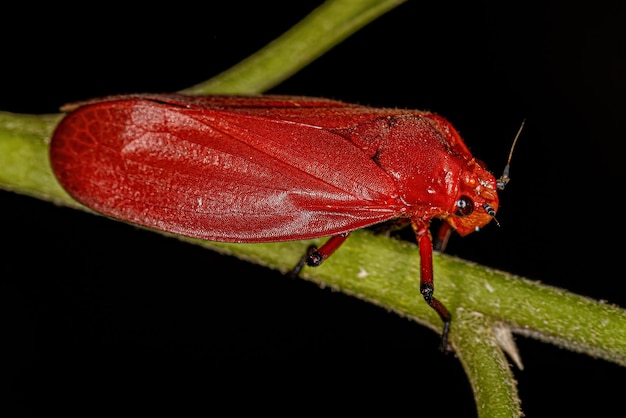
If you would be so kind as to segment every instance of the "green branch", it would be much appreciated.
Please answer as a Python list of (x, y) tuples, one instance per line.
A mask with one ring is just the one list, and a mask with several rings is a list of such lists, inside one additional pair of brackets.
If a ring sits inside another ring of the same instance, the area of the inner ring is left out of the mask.
[(407, 0), (328, 0), (280, 37), (262, 49), (226, 71), (205, 82), (181, 91), (187, 94), (258, 94), (264, 92), (285, 80), (368, 23)]
[[(519, 333), (621, 365), (626, 365), (626, 311), (590, 299), (441, 254), (434, 254), (434, 263), (438, 296), (453, 313), (450, 341), (472, 384), (479, 416), (520, 416), (521, 412), (514, 379), (504, 353), (522, 366), (510, 333)], [(333, 259), (316, 269), (304, 268), (303, 278), (385, 307), (439, 332), (442, 324), (437, 316), (423, 300), (419, 291), (419, 256), (416, 246), (357, 230)], [(360, 27), (397, 5), (402, 1), (337, 1), (329, 1), (272, 44), (227, 72), (185, 91), (189, 93), (255, 93), (263, 91), (285, 79)], [(0, 188), (58, 204), (84, 210), (60, 188), (50, 168), (48, 157), (48, 141), (61, 115), (23, 115), (0, 112)], [(290, 270), (310, 243), (304, 242), (261, 244), (229, 244), (176, 237), (198, 245), (285, 272)]]

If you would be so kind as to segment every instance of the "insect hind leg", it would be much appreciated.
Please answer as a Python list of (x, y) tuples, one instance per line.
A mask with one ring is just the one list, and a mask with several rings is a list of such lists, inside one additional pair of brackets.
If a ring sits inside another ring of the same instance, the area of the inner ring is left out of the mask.
[(290, 273), (290, 277), (298, 277), (303, 267), (306, 265), (313, 267), (319, 266), (339, 248), (346, 240), (349, 236), (350, 232), (334, 235), (320, 247), (313, 246), (309, 246), (306, 253)]

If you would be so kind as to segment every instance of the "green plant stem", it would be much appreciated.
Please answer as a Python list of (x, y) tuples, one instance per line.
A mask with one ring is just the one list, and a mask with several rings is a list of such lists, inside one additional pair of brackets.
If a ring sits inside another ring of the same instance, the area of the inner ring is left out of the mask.
[(49, 139), (53, 130), (62, 117), (62, 114), (44, 115), (27, 115), (4, 112), (0, 112), (0, 187), (5, 190), (13, 191), (40, 199), (53, 201), (68, 206), (79, 207), (61, 187), (58, 183), (51, 178), (51, 170), (47, 152)]
[[(482, 411), (480, 416), (493, 417), (502, 417), (507, 416), (516, 417), (521, 415), (521, 409), (514, 378), (507, 361), (502, 351), (498, 349), (495, 332), (497, 325), (493, 318), (474, 311), (460, 308), (455, 311), (455, 325), (454, 340), (456, 345), (464, 347), (464, 350), (457, 351), (457, 355), (463, 366), (472, 386), (478, 411)], [(518, 409), (513, 409), (516, 404)], [(478, 334), (482, 338), (477, 338)]]
[(407, 0), (328, 0), (280, 37), (257, 52), (226, 71), (204, 82), (180, 91), (187, 94), (256, 94), (264, 92), (288, 78), (365, 25)]

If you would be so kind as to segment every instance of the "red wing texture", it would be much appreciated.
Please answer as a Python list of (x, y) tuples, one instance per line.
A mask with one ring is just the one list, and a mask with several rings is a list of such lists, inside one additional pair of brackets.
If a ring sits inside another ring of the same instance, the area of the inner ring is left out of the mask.
[(51, 145), (51, 161), (56, 175), (63, 187), (80, 202), (102, 214), (152, 228), (203, 239), (238, 242), (264, 242), (303, 239), (327, 236), (349, 231), (394, 218), (401, 211), (393, 179), (375, 163), (369, 152), (360, 148), (345, 134), (346, 128), (385, 116), (375, 110), (334, 101), (291, 98), (248, 99), (165, 96), (120, 97), (78, 105), (57, 127)]

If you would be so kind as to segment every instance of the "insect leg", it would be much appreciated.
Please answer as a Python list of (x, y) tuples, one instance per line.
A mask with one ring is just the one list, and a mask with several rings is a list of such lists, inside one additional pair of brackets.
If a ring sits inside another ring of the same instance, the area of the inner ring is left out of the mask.
[(440, 349), (445, 352), (449, 351), (448, 340), (448, 336), (451, 319), (451, 315), (445, 306), (437, 299), (433, 296), (434, 292), (432, 255), (433, 249), (432, 240), (429, 229), (425, 226), (415, 230), (419, 247), (421, 261), (420, 276), (420, 291), (428, 305), (434, 309), (444, 323), (444, 327), (442, 332), (441, 339)]
[(433, 246), (435, 251), (444, 252), (446, 248), (447, 244), (452, 232), (452, 227), (447, 222), (443, 222), (440, 226), (435, 237), (433, 241)]
[(306, 254), (302, 258), (297, 265), (291, 272), (290, 276), (294, 277), (298, 276), (305, 264), (314, 267), (321, 265), (325, 260), (337, 250), (341, 244), (343, 244), (350, 234), (350, 232), (340, 234), (333, 236), (320, 247), (312, 246), (309, 247)]

